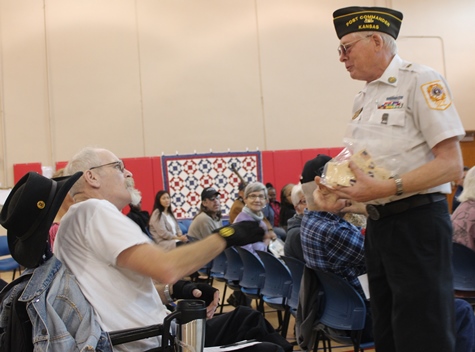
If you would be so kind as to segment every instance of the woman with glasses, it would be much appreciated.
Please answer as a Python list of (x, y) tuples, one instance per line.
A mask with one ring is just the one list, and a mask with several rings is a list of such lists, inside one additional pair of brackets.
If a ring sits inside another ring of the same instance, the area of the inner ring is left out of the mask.
[(188, 240), (186, 235), (183, 235), (176, 219), (175, 218), (171, 204), (171, 199), (169, 193), (166, 191), (162, 190), (156, 193), (154, 208), (149, 223), (149, 229), (153, 239), (160, 247), (167, 251), (176, 248), (177, 244), (182, 244)]
[(271, 241), (277, 237), (268, 221), (264, 216), (262, 212), (263, 208), (267, 205), (267, 190), (264, 184), (260, 182), (254, 182), (247, 185), (244, 191), (244, 201), (245, 205), (240, 214), (236, 218), (234, 222), (251, 221), (257, 221), (266, 233), (263, 241), (243, 246), (243, 248), (247, 249), (257, 256), (256, 250), (268, 251), (266, 250)]

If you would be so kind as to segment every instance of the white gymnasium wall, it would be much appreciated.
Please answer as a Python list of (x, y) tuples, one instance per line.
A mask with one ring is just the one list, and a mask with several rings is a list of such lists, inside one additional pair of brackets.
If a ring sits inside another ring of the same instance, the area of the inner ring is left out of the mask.
[[(255, 149), (265, 150), (339, 146), (354, 96), (364, 83), (350, 80), (336, 53), (338, 42), (332, 25), (332, 12), (339, 7), (354, 5), (351, 1), (285, 0), (0, 0), (0, 187), (13, 186), (13, 163), (40, 162), (47, 166), (68, 159), (84, 145), (99, 145), (111, 149), (120, 157), (146, 156), (178, 153)], [(359, 1), (362, 6), (389, 6), (401, 10), (405, 16), (400, 36), (400, 52), (402, 56), (434, 66), (447, 76), (466, 130), (475, 129), (475, 120), (470, 115), (470, 100), (475, 80), (475, 66), (468, 62), (475, 49), (470, 43), (475, 31), (475, 25), (469, 16), (475, 12), (475, 3), (471, 0), (455, 0), (449, 4), (435, 0)]]

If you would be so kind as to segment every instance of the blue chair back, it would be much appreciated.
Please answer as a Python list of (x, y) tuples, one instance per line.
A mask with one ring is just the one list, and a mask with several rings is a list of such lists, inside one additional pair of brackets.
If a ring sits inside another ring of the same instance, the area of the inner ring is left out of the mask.
[(264, 266), (262, 262), (259, 258), (249, 251), (241, 247), (236, 247), (243, 264), (243, 272), (242, 277), (240, 281), (240, 286), (244, 288), (251, 289), (261, 289), (264, 287), (265, 279), (265, 270)]
[(187, 234), (192, 221), (192, 219), (181, 219), (177, 221), (183, 234)]
[(235, 247), (231, 247), (224, 250), (227, 261), (227, 266), (226, 271), (224, 277), (227, 281), (240, 281), (242, 277), (243, 273), (243, 263)]
[(287, 299), (291, 298), (293, 281), (291, 273), (288, 267), (271, 253), (263, 251), (256, 251), (264, 265), (265, 271), (265, 279), (264, 286), (261, 290), (261, 294), (270, 297), (281, 297)]
[(9, 249), (7, 236), (0, 236), (0, 256), (3, 256), (10, 255), (10, 253)]
[(323, 288), (324, 294), (324, 309), (319, 322), (333, 329), (348, 330), (361, 330), (365, 327), (366, 311), (366, 307), (364, 302), (360, 295), (347, 281), (335, 274), (326, 272), (319, 270), (315, 270), (318, 277)]
[(453, 255), (452, 259), (454, 278), (454, 289), (460, 291), (475, 291), (475, 252), (469, 248), (461, 244), (457, 243), (453, 243)]
[(226, 256), (225, 251), (223, 251), (213, 260), (212, 265), (210, 270), (210, 274), (212, 277), (219, 278), (224, 278), (224, 276), (226, 272), (227, 264), (227, 260)]
[(295, 258), (284, 256), (280, 257), (285, 263), (291, 272), (293, 284), (292, 287), (292, 293), (290, 298), (287, 303), (294, 310), (296, 310), (298, 306), (300, 288), (301, 286), (301, 282), (305, 265), (305, 263)]

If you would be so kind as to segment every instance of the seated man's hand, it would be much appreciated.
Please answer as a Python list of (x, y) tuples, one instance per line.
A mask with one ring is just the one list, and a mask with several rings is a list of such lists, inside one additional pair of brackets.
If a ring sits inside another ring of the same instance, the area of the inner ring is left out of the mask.
[[(213, 301), (207, 305), (207, 318), (210, 319), (213, 317), (216, 310), (219, 304), (219, 290), (215, 289)], [(200, 299), (204, 292), (199, 289), (195, 289), (194, 291), (193, 289), (193, 294), (196, 298)], [(211, 287), (211, 286), (204, 284), (197, 284), (200, 285)]]
[(264, 236), (265, 232), (259, 225), (258, 221), (243, 221), (219, 228), (213, 231), (213, 233), (217, 233), (226, 240), (226, 248), (234, 246), (241, 246), (252, 243), (263, 241)]
[(172, 297), (175, 299), (200, 299), (204, 301), (207, 307), (207, 317), (209, 318), (213, 317), (215, 311), (219, 303), (219, 290), (207, 284), (199, 283), (195, 283), (183, 280), (179, 280), (178, 282), (173, 285), (173, 293)]
[(351, 204), (348, 200), (339, 198), (339, 196), (334, 193), (333, 190), (320, 183), (320, 177), (316, 176), (315, 180), (318, 186), (313, 193), (314, 202), (320, 211), (324, 211), (334, 213), (339, 213), (344, 208)]

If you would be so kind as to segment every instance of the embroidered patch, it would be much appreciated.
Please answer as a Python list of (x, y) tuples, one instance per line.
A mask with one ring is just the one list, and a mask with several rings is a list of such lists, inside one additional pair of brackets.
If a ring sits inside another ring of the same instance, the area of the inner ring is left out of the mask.
[(421, 87), (423, 94), (427, 104), (428, 104), (429, 108), (437, 110), (444, 110), (448, 108), (452, 103), (450, 98), (447, 93), (447, 90), (442, 81), (438, 80), (424, 84)]

